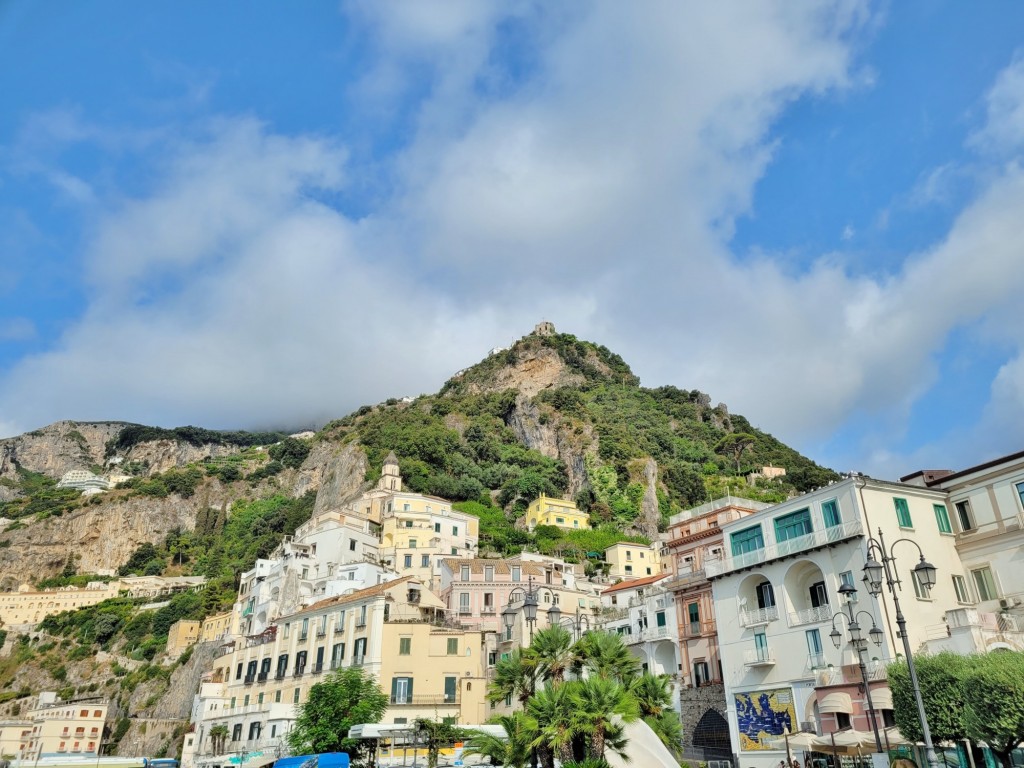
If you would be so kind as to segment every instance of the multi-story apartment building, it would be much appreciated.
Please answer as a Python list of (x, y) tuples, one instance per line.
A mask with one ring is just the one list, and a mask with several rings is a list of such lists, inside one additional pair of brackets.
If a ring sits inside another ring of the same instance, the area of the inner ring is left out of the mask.
[(222, 613), (209, 616), (203, 620), (200, 630), (199, 642), (209, 642), (222, 640), (231, 636), (237, 631), (235, 620), (238, 615), (233, 609)]
[[(240, 638), (216, 662), (209, 680), (203, 683), (194, 707), (196, 734), (188, 763), (201, 767), (235, 763), (243, 752), (247, 759), (280, 754), (282, 743), (310, 689), (333, 669), (356, 666), (367, 670), (389, 694), (390, 704), (383, 722), (406, 723), (420, 717), (449, 718), (462, 724), (482, 723), (488, 716), (484, 706), (486, 657), (482, 631), (465, 628), (446, 620), (446, 606), (417, 579), (405, 577), (340, 596), (328, 598), (280, 619), (258, 635)], [(228, 729), (225, 754), (215, 755), (209, 729), (222, 723)]]
[(661, 585), (674, 596), (678, 630), (680, 662), (679, 679), (679, 702), (684, 734), (688, 746), (705, 750), (709, 757), (732, 753), (726, 716), (727, 707), (722, 675), (722, 664), (719, 650), (712, 587), (705, 570), (705, 564), (719, 562), (725, 554), (721, 527), (771, 505), (743, 498), (727, 496), (675, 515), (670, 521), (664, 562), (672, 575)]
[(960, 608), (947, 612), (947, 623), (951, 637), (957, 639), (959, 647), (1004, 648), (1021, 649), (1020, 633), (1024, 628), (1024, 570), (1020, 566), (1020, 555), (1024, 548), (1024, 451), (955, 472), (944, 470), (924, 470), (905, 477), (903, 481), (946, 492), (949, 499), (950, 518), (943, 521), (944, 527), (956, 536), (956, 544), (962, 568), (945, 576), (952, 581)]
[(681, 666), (679, 654), (679, 639), (675, 600), (664, 587), (666, 576), (659, 574), (621, 582), (604, 590), (601, 595), (602, 607), (596, 622), (597, 628), (619, 634), (647, 672), (672, 676), (674, 683), (675, 701), (678, 712), (678, 695)]
[[(845, 641), (837, 651), (828, 639), (834, 627), (847, 639), (840, 586), (859, 586), (866, 555), (866, 538), (881, 531), (897, 557), (895, 569), (902, 582), (901, 602), (912, 652), (955, 648), (947, 608), (958, 605), (957, 586), (951, 576), (961, 569), (944, 493), (912, 485), (889, 483), (856, 476), (721, 526), (725, 551), (720, 560), (704, 562), (705, 574), (712, 584), (732, 743), (744, 766), (769, 768), (778, 763), (781, 753), (772, 737), (802, 729), (827, 730), (865, 721), (866, 704), (858, 690), (856, 658)], [(891, 695), (884, 677), (884, 664), (904, 650), (897, 634), (892, 596), (886, 590), (875, 600), (862, 587), (853, 606), (863, 629), (878, 629), (879, 646), (870, 648), (871, 687), (875, 710), (892, 710)], [(911, 571), (923, 555), (940, 568), (938, 582), (929, 590)]]
[(667, 570), (667, 564), (663, 567), (660, 555), (660, 548), (658, 544), (649, 545), (627, 542), (622, 542), (611, 545), (604, 550), (604, 561), (607, 566), (607, 577), (613, 580), (626, 580), (658, 575)]
[(567, 530), (586, 529), (590, 527), (588, 514), (577, 509), (574, 502), (568, 500), (549, 497), (543, 494), (530, 503), (527, 510), (526, 517), (527, 524), (531, 530), (540, 525), (553, 526)]
[(17, 755), (23, 760), (37, 761), (46, 758), (94, 758), (98, 756), (108, 707), (106, 700), (99, 698), (88, 698), (62, 702), (54, 692), (42, 692), (39, 696), (35, 705), (25, 713), (24, 720), (32, 725), (22, 729)]
[(404, 576), (409, 575), (420, 579), (431, 588), (437, 590), (439, 585), (440, 563), (445, 557), (475, 557), (479, 538), (479, 520), (474, 516), (455, 511), (446, 499), (396, 491), (391, 497), (385, 510), (381, 531), (380, 561)]

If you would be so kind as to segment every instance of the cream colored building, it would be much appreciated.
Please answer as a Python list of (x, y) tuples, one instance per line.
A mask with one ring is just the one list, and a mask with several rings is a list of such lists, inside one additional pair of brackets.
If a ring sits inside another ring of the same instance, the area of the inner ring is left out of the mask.
[(578, 510), (573, 502), (543, 495), (529, 504), (526, 517), (528, 526), (531, 530), (540, 525), (553, 526), (567, 530), (582, 529), (588, 529), (590, 526), (588, 514)]
[(0, 722), (0, 758), (13, 762), (20, 756), (24, 759), (32, 734), (33, 722), (29, 720), (6, 720)]
[(666, 571), (662, 564), (658, 545), (646, 545), (637, 543), (621, 542), (612, 545), (604, 550), (604, 559), (608, 566), (608, 578), (627, 580), (660, 575)]
[(170, 626), (168, 632), (168, 638), (166, 646), (166, 652), (171, 658), (176, 657), (199, 640), (201, 629), (201, 622), (197, 620), (189, 620), (181, 619)]
[(236, 630), (235, 611), (231, 610), (225, 612), (209, 616), (202, 622), (199, 637), (199, 642), (208, 642), (221, 640), (234, 634)]
[[(194, 708), (195, 737), (188, 761), (199, 768), (224, 764), (245, 752), (247, 761), (273, 757), (296, 719), (297, 707), (306, 701), (311, 686), (323, 681), (332, 670), (356, 666), (374, 676), (390, 701), (383, 722), (411, 722), (419, 717), (452, 718), (463, 724), (484, 722), (486, 677), (483, 635), (479, 630), (467, 630), (447, 620), (445, 606), (419, 579), (405, 577), (348, 594), (323, 600), (279, 620), (259, 635), (239, 638), (229, 652), (216, 660), (212, 673), (202, 686)], [(209, 730), (217, 724), (227, 726), (226, 754), (214, 755)]]
[(22, 760), (36, 761), (43, 758), (78, 757), (97, 757), (100, 747), (108, 706), (104, 699), (92, 698), (62, 702), (51, 692), (40, 693), (36, 706), (26, 713), (25, 719), (31, 722), (31, 731), (26, 740)]

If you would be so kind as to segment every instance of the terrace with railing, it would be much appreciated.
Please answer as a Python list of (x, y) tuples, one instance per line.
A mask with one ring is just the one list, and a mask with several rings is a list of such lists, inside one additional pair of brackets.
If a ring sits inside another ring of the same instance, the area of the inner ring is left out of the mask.
[(862, 522), (858, 519), (814, 531), (805, 535), (799, 536), (736, 555), (728, 555), (719, 560), (705, 563), (705, 569), (709, 578), (715, 578), (734, 571), (752, 568), (765, 563), (833, 545), (839, 542), (864, 535)]

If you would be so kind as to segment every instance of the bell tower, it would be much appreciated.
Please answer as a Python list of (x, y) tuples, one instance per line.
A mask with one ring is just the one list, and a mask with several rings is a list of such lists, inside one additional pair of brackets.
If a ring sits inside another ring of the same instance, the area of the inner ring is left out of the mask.
[(399, 465), (395, 454), (392, 450), (388, 455), (383, 464), (381, 476), (378, 482), (377, 488), (381, 490), (390, 491), (402, 491), (402, 482)]

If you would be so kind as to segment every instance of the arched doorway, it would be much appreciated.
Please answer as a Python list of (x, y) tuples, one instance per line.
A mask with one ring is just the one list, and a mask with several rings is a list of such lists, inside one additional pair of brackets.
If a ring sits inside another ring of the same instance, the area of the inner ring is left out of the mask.
[(692, 745), (705, 750), (705, 759), (719, 757), (724, 758), (731, 757), (732, 751), (730, 741), (728, 723), (722, 714), (713, 709), (708, 709), (701, 717), (694, 730)]

